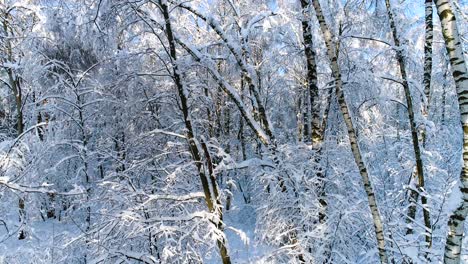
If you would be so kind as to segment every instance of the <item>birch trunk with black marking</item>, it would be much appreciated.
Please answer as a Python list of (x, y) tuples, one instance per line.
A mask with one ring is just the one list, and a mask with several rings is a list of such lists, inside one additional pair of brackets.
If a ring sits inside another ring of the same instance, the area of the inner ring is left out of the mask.
[[(217, 214), (218, 217), (223, 216), (218, 212), (222, 209), (217, 206), (218, 190), (216, 184), (212, 182), (213, 192), (215, 193), (214, 198), (211, 193), (209, 181), (204, 171), (201, 153), (196, 143), (195, 135), (189, 112), (188, 100), (186, 91), (184, 86), (183, 86), (177, 63), (177, 58), (175, 42), (167, 4), (163, 0), (159, 0), (159, 4), (165, 21), (165, 27), (164, 27), (169, 46), (169, 52), (172, 62), (172, 75), (178, 94), (180, 100), (183, 117), (186, 130), (186, 134), (191, 154), (196, 166), (205, 196), (205, 200), (208, 208), (211, 213)], [(230, 257), (227, 250), (225, 237), (223, 237), (218, 239), (217, 243), (223, 264), (230, 264), (231, 262)], [(215, 224), (219, 231), (223, 233), (222, 219), (220, 218), (219, 222)]]
[(450, 61), (452, 73), (455, 83), (458, 99), (461, 118), (461, 123), (463, 130), (463, 146), (462, 150), (463, 160), (462, 169), (461, 169), (459, 186), (462, 198), (458, 206), (449, 218), (448, 227), (448, 231), (445, 248), (444, 263), (449, 264), (461, 263), (461, 251), (464, 232), (464, 224), (468, 211), (468, 72), (455, 16), (448, 0), (434, 0), (436, 5), (442, 28), (442, 32), (445, 42), (447, 51)]
[(424, 106), (423, 114), (427, 117), (429, 112), (429, 108), (431, 92), (431, 85), (432, 67), (433, 45), (433, 0), (425, 0), (425, 35), (424, 58), (424, 73), (423, 80), (424, 90), (424, 94), (426, 98), (426, 102)]
[[(426, 120), (429, 116), (429, 110), (431, 98), (431, 83), (432, 71), (433, 41), (433, 0), (425, 0), (425, 35), (424, 58), (424, 73), (423, 77), (424, 95), (426, 99), (423, 103), (423, 108), (422, 113)], [(427, 138), (426, 130), (426, 126), (424, 126), (421, 134), (423, 146), (425, 147)]]
[[(411, 204), (408, 209), (408, 215), (407, 222), (410, 223), (417, 220), (415, 219), (419, 197), (419, 193), (424, 193), (425, 180), (424, 177), (424, 170), (419, 143), (419, 138), (415, 119), (415, 115), (413, 107), (412, 96), (410, 90), (405, 64), (405, 59), (402, 50), (402, 46), (398, 34), (390, 2), (389, 0), (385, 0), (390, 26), (394, 42), (396, 55), (402, 80), (402, 84), (404, 91), (407, 107), (408, 118), (409, 120), (416, 165), (416, 176), (417, 182), (416, 184), (417, 190), (410, 190), (411, 192), (410, 199), (412, 199)], [(421, 195), (421, 199), (423, 207), (423, 214), (426, 237), (425, 236), (426, 245), (429, 249), (432, 244), (432, 229), (430, 217), (430, 213), (428, 207), (426, 195)], [(411, 234), (414, 232), (410, 224), (407, 230), (406, 234)]]
[[(318, 90), (318, 83), (316, 57), (313, 45), (311, 21), (311, 8), (312, 8), (310, 0), (300, 0), (302, 11), (302, 17), (301, 22), (304, 45), (304, 54), (306, 59), (307, 75), (307, 84), (309, 96), (311, 127), (310, 140), (314, 149), (316, 149), (315, 158), (315, 163), (320, 164), (322, 159), (321, 154), (321, 144), (324, 138), (322, 132), (324, 131), (320, 126), (320, 106)], [(320, 207), (318, 215), (319, 223), (325, 223), (326, 217), (326, 211), (327, 205), (325, 189), (325, 181), (323, 172), (321, 167), (318, 165), (316, 174), (319, 181), (316, 185)], [(330, 255), (326, 251), (323, 255)], [(328, 117), (324, 116), (324, 120)]]
[(302, 9), (302, 20), (301, 20), (303, 40), (304, 42), (304, 51), (306, 59), (307, 73), (307, 85), (309, 94), (310, 116), (311, 140), (312, 144), (316, 144), (322, 141), (320, 130), (320, 119), (319, 115), (320, 111), (320, 102), (319, 102), (317, 70), (316, 59), (316, 55), (313, 47), (312, 30), (310, 23), (310, 10), (311, 6), (309, 0), (300, 0), (301, 5)]
[(383, 225), (370, 178), (362, 156), (353, 122), (342, 88), (343, 88), (343, 84), (334, 41), (333, 41), (331, 32), (325, 20), (320, 4), (318, 0), (311, 0), (324, 38), (327, 49), (327, 54), (330, 60), (332, 73), (335, 83), (335, 91), (340, 108), (346, 125), (351, 147), (355, 162), (359, 169), (363, 182), (364, 188), (368, 198), (368, 201), (372, 216), (374, 225), (379, 255), (381, 263), (388, 263), (388, 259), (386, 250)]

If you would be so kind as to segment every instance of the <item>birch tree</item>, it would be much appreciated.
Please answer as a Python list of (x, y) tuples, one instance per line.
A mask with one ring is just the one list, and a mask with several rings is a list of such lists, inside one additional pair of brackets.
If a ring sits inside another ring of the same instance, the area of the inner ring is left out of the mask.
[(381, 263), (388, 263), (388, 258), (385, 246), (385, 242), (383, 224), (378, 207), (375, 195), (369, 175), (360, 150), (358, 141), (353, 122), (343, 91), (343, 86), (337, 53), (336, 45), (331, 32), (325, 20), (319, 1), (313, 0), (312, 2), (325, 42), (335, 85), (335, 91), (342, 114), (346, 125), (352, 152), (357, 166), (360, 172), (368, 199), (370, 209), (373, 217), (376, 239)]
[[(424, 224), (428, 233), (426, 236), (427, 247), (430, 248), (432, 243), (430, 212), (428, 207), (427, 198), (424, 193), (425, 178), (424, 177), (424, 168), (421, 155), (421, 150), (419, 144), (419, 137), (416, 124), (413, 106), (413, 101), (410, 89), (409, 84), (402, 47), (398, 34), (390, 3), (390, 0), (385, 0), (386, 6), (395, 47), (396, 55), (402, 79), (401, 85), (403, 86), (407, 106), (408, 118), (410, 125), (413, 146), (416, 165), (417, 191), (411, 189), (411, 205), (408, 210), (408, 214), (409, 222), (415, 221), (416, 211), (416, 204), (418, 201), (420, 193), (423, 208), (424, 220)], [(410, 226), (407, 231), (407, 235), (413, 233), (413, 232)]]
[(460, 263), (462, 241), (464, 233), (464, 222), (468, 213), (468, 109), (466, 109), (468, 103), (466, 95), (468, 88), (468, 73), (458, 29), (456, 18), (453, 12), (449, 1), (436, 0), (435, 2), (442, 27), (442, 33), (445, 41), (447, 53), (450, 59), (451, 70), (455, 83), (458, 98), (461, 121), (463, 132), (463, 145), (462, 152), (463, 162), (461, 170), (459, 186), (461, 194), (462, 201), (458, 201), (459, 205), (450, 217), (448, 224), (448, 232), (445, 246), (444, 263)]
[(301, 1), (302, 15), (302, 31), (304, 43), (304, 51), (306, 59), (307, 73), (307, 82), (309, 97), (310, 112), (311, 122), (311, 142), (316, 145), (322, 137), (320, 134), (320, 124), (319, 117), (320, 107), (318, 95), (317, 76), (317, 70), (314, 47), (313, 48), (312, 36), (311, 19), (310, 14), (311, 10), (311, 6), (310, 2), (305, 0)]
[[(433, 261), (441, 261), (449, 209), (458, 202), (448, 196), (458, 174), (458, 146), (462, 145), (454, 93), (445, 74), (448, 69), (444, 49), (436, 35), (430, 52), (431, 38), (430, 1), (404, 1), (387, 8), (384, 1), (249, 0), (229, 1), (128, 0), (0, 1), (15, 6), (7, 25), (15, 30), (5, 33), (0, 19), (0, 263), (72, 263), (85, 261), (89, 263), (357, 263), (419, 262), (424, 252)], [(411, 105), (418, 138), (425, 178), (424, 190), (418, 188), (417, 178), (407, 183), (415, 166), (415, 152), (407, 105)], [(9, 68), (19, 78), (22, 103), (23, 133), (18, 136), (16, 100), (8, 78)], [(408, 202), (408, 184), (431, 206), (431, 234), (422, 222), (426, 208)], [(18, 223), (18, 197), (25, 197), (26, 226)], [(407, 224), (408, 206), (415, 209), (415, 221)], [(430, 250), (423, 244), (430, 233), (434, 238)], [(23, 240), (16, 239), (20, 226), (28, 233)], [(13, 61), (7, 58), (7, 43), (11, 45)], [(454, 13), (464, 15), (461, 1)], [(405, 87), (409, 89), (411, 102), (406, 101)], [(465, 34), (460, 20), (459, 35)], [(408, 226), (413, 234), (405, 236)]]
[[(172, 72), (174, 79), (174, 83), (177, 89), (181, 104), (185, 126), (187, 130), (187, 138), (190, 150), (197, 168), (205, 196), (205, 200), (209, 211), (217, 216), (218, 219), (213, 222), (222, 233), (223, 227), (222, 206), (219, 201), (219, 190), (215, 179), (213, 175), (213, 171), (211, 159), (209, 156), (209, 152), (206, 146), (203, 148), (208, 164), (210, 179), (206, 176), (202, 162), (202, 154), (198, 146), (199, 142), (195, 137), (195, 133), (191, 121), (188, 103), (187, 92), (184, 87), (182, 78), (179, 72), (177, 64), (176, 43), (173, 30), (172, 29), (171, 20), (167, 3), (161, 0), (159, 0), (158, 4), (161, 10), (165, 23), (164, 28), (169, 47), (169, 52), (172, 62)], [(222, 237), (218, 239), (218, 245), (222, 261), (225, 264), (231, 263), (230, 257), (228, 253), (225, 238)], [(210, 181), (212, 189), (210, 191)]]

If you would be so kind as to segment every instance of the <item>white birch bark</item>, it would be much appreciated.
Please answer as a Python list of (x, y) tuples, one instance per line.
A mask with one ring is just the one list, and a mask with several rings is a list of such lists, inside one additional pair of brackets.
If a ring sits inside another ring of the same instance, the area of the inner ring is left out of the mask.
[(427, 117), (428, 114), (430, 98), (431, 82), (432, 71), (433, 37), (433, 0), (425, 0), (425, 37), (424, 60), (424, 77), (423, 81), (424, 87), (424, 93), (426, 97), (426, 102), (425, 106), (424, 113)]
[(459, 107), (461, 118), (461, 123), (463, 130), (463, 147), (462, 151), (463, 163), (460, 176), (459, 188), (462, 195), (462, 199), (458, 206), (449, 218), (448, 227), (448, 231), (445, 248), (444, 263), (449, 264), (461, 263), (461, 250), (464, 231), (464, 224), (468, 211), (468, 73), (458, 30), (455, 16), (448, 0), (434, 0), (441, 23), (443, 36), (446, 44), (446, 48), (450, 61), (452, 74), (454, 78), (458, 97)]
[(333, 39), (332, 34), (325, 20), (320, 4), (318, 0), (311, 0), (317, 16), (327, 49), (327, 54), (331, 63), (332, 74), (335, 80), (335, 90), (337, 98), (347, 129), (353, 155), (363, 181), (364, 188), (368, 197), (368, 201), (372, 216), (374, 225), (379, 255), (381, 263), (388, 263), (388, 259), (385, 247), (385, 242), (383, 226), (375, 195), (367, 169), (362, 156), (352, 118), (342, 89), (343, 85), (340, 69)]
[(302, 28), (302, 32), (304, 44), (304, 51), (306, 59), (307, 73), (307, 84), (309, 92), (310, 117), (311, 141), (315, 146), (323, 140), (320, 127), (320, 120), (319, 116), (320, 112), (320, 106), (318, 88), (316, 56), (313, 46), (312, 29), (310, 19), (310, 10), (311, 4), (309, 0), (301, 0), (302, 16), (301, 24)]

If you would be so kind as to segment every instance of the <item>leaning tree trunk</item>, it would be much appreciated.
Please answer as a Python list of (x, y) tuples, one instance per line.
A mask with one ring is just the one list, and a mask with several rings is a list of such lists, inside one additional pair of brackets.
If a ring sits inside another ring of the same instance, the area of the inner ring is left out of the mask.
[[(182, 83), (182, 80), (178, 70), (176, 50), (174, 37), (168, 9), (165, 1), (159, 0), (159, 4), (165, 21), (165, 31), (169, 46), (169, 54), (172, 60), (172, 64), (173, 70), (172, 75), (179, 95), (187, 137), (191, 154), (196, 166), (202, 185), (205, 196), (205, 200), (208, 208), (211, 213), (217, 214), (219, 220), (215, 225), (220, 232), (223, 232), (221, 205), (220, 207), (218, 188), (213, 177), (211, 180), (214, 196), (211, 193), (209, 181), (204, 171), (202, 164), (202, 159), (201, 152), (197, 146), (193, 127), (191, 121), (189, 111), (187, 93)], [(226, 241), (224, 237), (217, 239), (217, 244), (220, 251), (221, 258), (223, 264), (230, 264), (231, 262), (226, 245)]]
[(461, 118), (461, 123), (463, 130), (463, 163), (461, 171), (459, 187), (462, 195), (462, 199), (457, 207), (449, 218), (448, 227), (448, 233), (445, 246), (444, 263), (451, 264), (460, 263), (462, 242), (464, 233), (464, 224), (468, 211), (468, 73), (458, 29), (455, 17), (448, 0), (435, 0), (437, 10), (441, 23), (443, 36), (446, 44), (446, 49), (450, 59), (452, 74), (454, 78), (458, 97), (459, 107)]
[(367, 169), (362, 156), (352, 118), (342, 89), (343, 87), (343, 82), (341, 76), (341, 72), (339, 67), (337, 53), (335, 49), (335, 45), (332, 39), (331, 31), (326, 23), (320, 4), (318, 0), (311, 0), (324, 38), (327, 49), (327, 54), (331, 63), (332, 74), (334, 78), (336, 95), (347, 129), (353, 155), (360, 172), (368, 199), (369, 206), (372, 214), (376, 237), (378, 250), (381, 263), (388, 263), (388, 259), (385, 247), (385, 242), (383, 226), (375, 195)]
[[(408, 209), (408, 223), (415, 221), (418, 199), (419, 201), (419, 194), (424, 192), (425, 179), (424, 178), (424, 170), (419, 143), (419, 138), (415, 120), (415, 115), (413, 107), (412, 97), (409, 86), (408, 78), (405, 66), (405, 61), (396, 27), (395, 22), (391, 8), (390, 1), (386, 0), (385, 3), (395, 46), (396, 56), (399, 66), (400, 72), (402, 79), (402, 85), (404, 90), (407, 106), (408, 117), (410, 125), (413, 147), (416, 162), (417, 190), (411, 190), (411, 204)], [(424, 224), (426, 228), (426, 239), (427, 247), (430, 249), (432, 242), (430, 214), (427, 203), (427, 198), (425, 195), (421, 195), (421, 199), (423, 207), (423, 212)], [(413, 231), (412, 227), (408, 227), (407, 234), (412, 234)]]

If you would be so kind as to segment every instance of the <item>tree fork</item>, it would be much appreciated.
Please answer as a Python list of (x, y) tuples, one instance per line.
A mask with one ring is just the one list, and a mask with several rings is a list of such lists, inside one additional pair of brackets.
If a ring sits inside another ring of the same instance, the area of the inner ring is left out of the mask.
[[(165, 21), (165, 31), (169, 44), (169, 52), (172, 60), (174, 81), (177, 88), (179, 97), (181, 101), (181, 105), (185, 126), (187, 130), (187, 137), (190, 151), (197, 168), (204, 192), (207, 205), (209, 211), (216, 214), (216, 206), (214, 204), (214, 200), (211, 194), (208, 179), (203, 171), (202, 164), (201, 155), (195, 140), (194, 131), (190, 119), (187, 98), (178, 70), (175, 42), (173, 34), (167, 5), (161, 0), (158, 1)], [(218, 239), (217, 244), (219, 249), (223, 264), (232, 264), (226, 247), (226, 243), (225, 239)], [(223, 233), (222, 227), (220, 230), (220, 223), (216, 223), (216, 227)], [(217, 189), (212, 190), (217, 193)], [(220, 213), (219, 217), (223, 217)]]

